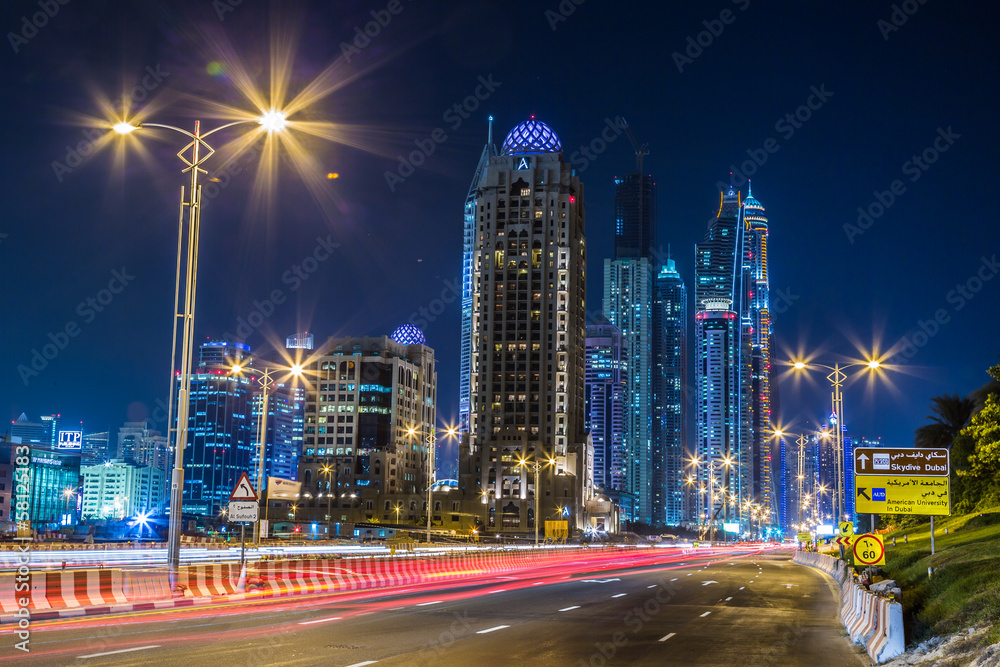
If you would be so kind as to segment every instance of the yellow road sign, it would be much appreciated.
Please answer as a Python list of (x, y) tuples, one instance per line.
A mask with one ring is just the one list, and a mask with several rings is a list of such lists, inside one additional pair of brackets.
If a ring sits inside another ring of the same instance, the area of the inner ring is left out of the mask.
[(854, 535), (854, 527), (853, 522), (849, 521), (839, 522), (839, 535), (845, 537), (849, 537)]
[(950, 515), (950, 479), (946, 477), (863, 475), (855, 476), (856, 512), (863, 513), (929, 515)]
[(885, 551), (884, 544), (880, 536), (871, 534), (867, 534), (858, 537), (853, 546), (854, 565), (858, 566), (881, 565), (885, 565)]
[(799, 542), (807, 542), (811, 541), (811, 534), (807, 532), (801, 532), (797, 534), (797, 538)]

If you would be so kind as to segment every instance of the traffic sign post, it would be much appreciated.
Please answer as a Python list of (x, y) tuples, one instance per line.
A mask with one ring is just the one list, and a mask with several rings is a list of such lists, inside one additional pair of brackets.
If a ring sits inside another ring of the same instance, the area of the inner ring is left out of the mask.
[(257, 522), (259, 511), (258, 496), (246, 472), (242, 472), (230, 495), (227, 513), (228, 521), (241, 522), (241, 570), (245, 563), (245, 532), (246, 522)]
[(880, 536), (873, 534), (867, 534), (858, 537), (854, 543), (852, 551), (853, 551), (854, 566), (862, 566), (885, 565), (885, 551), (884, 544)]
[(855, 469), (856, 511), (860, 513), (879, 514), (950, 515), (950, 471), (949, 450), (942, 448), (857, 448), (854, 453)]

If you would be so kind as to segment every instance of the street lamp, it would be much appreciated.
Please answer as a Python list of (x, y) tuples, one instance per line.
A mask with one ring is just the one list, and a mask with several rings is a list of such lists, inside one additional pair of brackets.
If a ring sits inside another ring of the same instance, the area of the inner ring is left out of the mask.
[(793, 368), (800, 371), (812, 368), (821, 368), (831, 371), (827, 378), (832, 384), (832, 410), (837, 420), (834, 431), (835, 441), (835, 473), (837, 484), (835, 492), (838, 521), (842, 521), (844, 517), (843, 506), (843, 490), (845, 474), (843, 431), (844, 418), (842, 389), (843, 383), (848, 377), (843, 371), (855, 367), (864, 367), (870, 372), (876, 372), (881, 370), (882, 366), (879, 360), (873, 358), (866, 361), (854, 362), (842, 365), (838, 362), (831, 366), (802, 361), (790, 362)]
[[(258, 417), (258, 468), (256, 477), (258, 492), (264, 496), (264, 518), (257, 521), (254, 525), (253, 543), (258, 543), (262, 537), (261, 533), (262, 521), (266, 522), (268, 514), (268, 502), (265, 492), (265, 479), (266, 441), (269, 405), (269, 393), (273, 383), (272, 374), (279, 370), (288, 374), (284, 377), (300, 378), (303, 374), (303, 368), (299, 363), (288, 367), (276, 366), (265, 366), (262, 375), (256, 378), (261, 388), (261, 396), (260, 409)], [(238, 363), (231, 366), (231, 374), (240, 376), (244, 371), (257, 369), (248, 368)]]
[[(427, 514), (426, 541), (429, 545), (431, 540), (432, 510), (432, 491), (435, 481), (435, 469), (436, 429), (431, 429), (427, 434), (425, 439), (428, 449), (428, 461), (429, 465), (428, 469), (427, 486), (426, 492), (427, 496)], [(442, 429), (448, 437), (455, 437), (459, 431), (453, 427), (449, 427), (446, 429)], [(412, 437), (419, 433), (425, 433), (413, 427), (407, 428), (407, 435)]]
[[(534, 503), (534, 543), (537, 548), (539, 541), (539, 505), (540, 487), (539, 483), (540, 471), (543, 466), (552, 466), (556, 464), (556, 460), (551, 457), (543, 462), (536, 459), (530, 461), (526, 459), (521, 459), (516, 467), (526, 469), (531, 468), (534, 473), (534, 485), (533, 489)], [(564, 512), (560, 507), (560, 515)]]
[[(215, 132), (247, 122), (257, 122), (267, 133), (280, 132), (288, 123), (281, 111), (270, 110), (258, 118), (231, 122), (202, 133), (200, 121), (195, 121), (193, 133), (178, 127), (156, 123), (132, 123), (122, 120), (112, 126), (113, 131), (124, 136), (145, 128), (160, 128), (180, 133), (191, 140), (176, 154), (186, 166), (180, 173), (190, 172), (190, 184), (185, 201), (185, 188), (181, 186), (178, 232), (171, 365), (172, 374), (176, 363), (178, 320), (182, 320), (180, 384), (179, 388), (174, 465), (172, 472), (167, 559), (171, 588), (176, 588), (180, 556), (180, 541), (184, 485), (183, 456), (186, 445), (188, 422), (188, 402), (190, 393), (198, 263), (198, 249), (200, 236), (201, 188), (198, 182), (200, 173), (208, 173), (202, 166), (216, 151), (204, 140)], [(171, 376), (170, 394), (171, 398), (168, 407), (168, 434), (173, 425), (173, 399), (174, 382)], [(186, 245), (184, 239), (184, 208), (188, 209), (187, 236)], [(185, 266), (183, 298), (181, 291), (181, 270), (182, 262)], [(185, 155), (190, 149), (190, 158)]]
[(327, 475), (327, 496), (328, 500), (327, 523), (328, 523), (327, 530), (328, 539), (330, 538), (330, 534), (332, 517), (332, 507), (331, 509), (332, 498), (336, 492), (332, 483), (332, 476), (335, 469), (331, 465), (326, 465), (320, 470)]

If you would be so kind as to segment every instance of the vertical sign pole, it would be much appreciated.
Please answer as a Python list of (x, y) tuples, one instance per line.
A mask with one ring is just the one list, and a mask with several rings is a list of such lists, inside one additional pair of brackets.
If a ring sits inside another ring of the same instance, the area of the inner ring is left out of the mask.
[(934, 515), (930, 515), (930, 527), (931, 535), (930, 539), (931, 543), (931, 555), (935, 554), (934, 528)]
[(245, 541), (246, 525), (244, 521), (241, 525), (241, 570), (245, 565)]

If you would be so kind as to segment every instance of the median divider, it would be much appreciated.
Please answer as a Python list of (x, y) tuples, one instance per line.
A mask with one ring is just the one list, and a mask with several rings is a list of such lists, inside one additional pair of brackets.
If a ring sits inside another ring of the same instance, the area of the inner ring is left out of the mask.
[(841, 583), (841, 602), (840, 619), (852, 640), (865, 647), (869, 656), (876, 663), (885, 662), (903, 653), (905, 648), (902, 606), (890, 598), (874, 593), (858, 582), (856, 577), (847, 567), (845, 563), (833, 557), (813, 552), (797, 551), (793, 558), (794, 562), (824, 571)]

